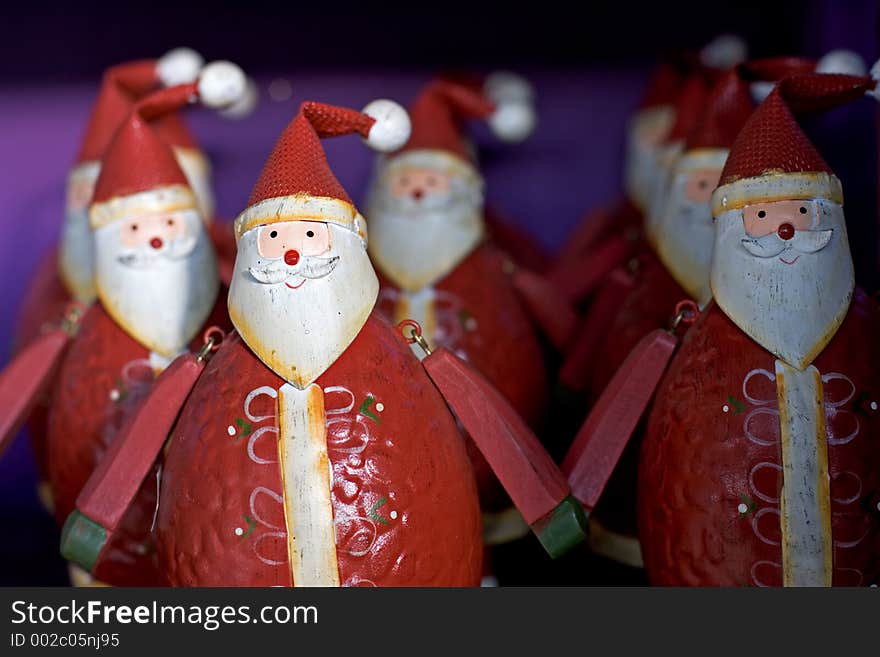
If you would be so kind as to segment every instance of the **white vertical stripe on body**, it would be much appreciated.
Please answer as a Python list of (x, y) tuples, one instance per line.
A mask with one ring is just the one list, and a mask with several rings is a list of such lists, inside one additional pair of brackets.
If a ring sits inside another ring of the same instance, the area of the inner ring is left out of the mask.
[(279, 435), (278, 444), (282, 477), (285, 518), (287, 526), (289, 562), (295, 586), (340, 586), (333, 513), (331, 498), (331, 477), (327, 448), (323, 391), (317, 384), (312, 384), (302, 391), (288, 383), (280, 387), (278, 399)]
[(800, 371), (777, 359), (775, 370), (780, 419), (783, 478), (781, 505), (782, 552), (783, 560), (783, 583), (787, 586), (830, 586), (832, 577), (832, 546), (826, 422), (824, 412), (822, 380), (819, 371), (812, 365)]

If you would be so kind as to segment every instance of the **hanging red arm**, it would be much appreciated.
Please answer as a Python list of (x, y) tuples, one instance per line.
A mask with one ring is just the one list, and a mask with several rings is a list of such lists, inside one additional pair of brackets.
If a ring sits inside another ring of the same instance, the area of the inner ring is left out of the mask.
[(486, 459), (513, 502), (551, 556), (555, 557), (565, 553), (586, 538), (586, 520), (581, 509), (570, 496), (569, 487), (564, 477), (537, 439), (497, 390), (471, 367), (442, 347), (427, 356), (422, 362), (428, 374)]
[(639, 420), (644, 413), (678, 344), (677, 338), (665, 330), (657, 329), (643, 338), (632, 351), (605, 389), (577, 435), (562, 464), (562, 470), (568, 478), (574, 497), (581, 502), (587, 512), (594, 508)]
[(27, 419), (40, 398), (46, 393), (61, 362), (72, 337), (76, 331), (82, 308), (77, 304), (69, 308), (60, 327), (34, 339), (10, 362), (0, 375), (0, 456), (4, 453), (14, 438), (18, 430)]
[(98, 564), (103, 550), (112, 540), (115, 530), (135, 498), (172, 429), (180, 410), (204, 367), (203, 357), (185, 353), (177, 358), (157, 379), (149, 395), (121, 429), (77, 498), (76, 508), (67, 519), (62, 531), (61, 546), (62, 556), (90, 571)]

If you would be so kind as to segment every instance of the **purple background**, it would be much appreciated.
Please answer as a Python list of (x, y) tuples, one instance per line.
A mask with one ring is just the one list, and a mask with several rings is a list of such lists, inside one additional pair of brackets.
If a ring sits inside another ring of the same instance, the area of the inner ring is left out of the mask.
[[(186, 42), (210, 56), (223, 56), (240, 62), (259, 79), (262, 99), (257, 112), (243, 121), (227, 121), (202, 110), (191, 111), (191, 126), (213, 162), (219, 215), (230, 218), (242, 209), (265, 158), (301, 100), (312, 99), (358, 107), (379, 96), (409, 102), (437, 65), (514, 66), (531, 78), (539, 94), (540, 125), (534, 137), (519, 147), (500, 147), (482, 126), (472, 126), (481, 147), (489, 201), (548, 247), (555, 249), (585, 210), (614, 199), (619, 189), (624, 121), (636, 103), (650, 67), (651, 54), (674, 45), (697, 45), (723, 29), (745, 33), (758, 54), (774, 54), (788, 50), (817, 55), (835, 46), (855, 49), (870, 63), (876, 58), (876, 6), (869, 2), (766, 3), (775, 7), (751, 7), (732, 12), (725, 3), (713, 3), (713, 18), (697, 12), (701, 3), (689, 2), (678, 12), (689, 20), (675, 23), (675, 9), (653, 10), (637, 24), (629, 24), (625, 7), (572, 16), (546, 11), (532, 19), (504, 23), (504, 29), (486, 30), (487, 13), (465, 23), (445, 15), (421, 36), (398, 16), (385, 22), (356, 13), (336, 15), (330, 32), (325, 21), (297, 24), (298, 37), (279, 37), (272, 15), (259, 13), (260, 1), (234, 11), (224, 3), (198, 4), (172, 11), (160, 5), (151, 15), (92, 16), (87, 3), (77, 4), (77, 12), (39, 23), (21, 7), (11, 9), (5, 21), (9, 38), (0, 38), (0, 83), (0, 189), (0, 221), (5, 229), (0, 239), (0, 343), (8, 354), (19, 303), (39, 260), (56, 241), (62, 213), (64, 179), (78, 145), (101, 68), (117, 61), (157, 53)], [(53, 522), (42, 512), (35, 497), (35, 476), (29, 444), (22, 435), (0, 461), (0, 522), (6, 539), (0, 542), (0, 584), (47, 584), (64, 582)], [(847, 213), (862, 280), (873, 286), (876, 274), (876, 109), (865, 101), (808, 124), (809, 132), (842, 179), (847, 192)], [(354, 137), (325, 141), (332, 168), (356, 201), (361, 198), (373, 155)], [(269, 83), (280, 78), (290, 81), (293, 97), (280, 103), (267, 94)], [(79, 31), (95, 36), (88, 42), (65, 43), (62, 37)], [(356, 48), (345, 48), (351, 37), (379, 32)], [(151, 46), (150, 34), (162, 37)], [(316, 63), (335, 68), (318, 70)]]

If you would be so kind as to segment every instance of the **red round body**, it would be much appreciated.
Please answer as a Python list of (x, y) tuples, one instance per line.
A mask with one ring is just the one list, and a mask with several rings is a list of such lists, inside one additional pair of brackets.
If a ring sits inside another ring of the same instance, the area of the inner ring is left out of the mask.
[[(433, 285), (434, 292), (433, 309), (435, 320), (433, 329), (427, 337), (430, 345), (443, 346), (468, 362), (490, 381), (532, 427), (540, 427), (547, 401), (547, 375), (541, 346), (534, 328), (504, 268), (505, 256), (491, 244), (484, 243), (473, 251), (451, 272)], [(494, 475), (478, 450), (471, 445), (469, 449), (473, 460), (484, 508), (496, 509), (509, 503)], [(409, 316), (405, 298), (400, 290), (378, 272), (382, 286), (377, 308), (389, 320), (396, 322)]]
[[(15, 341), (16, 349), (20, 349), (45, 331), (53, 329), (59, 325), (72, 298), (59, 277), (57, 266), (57, 251), (53, 249), (41, 262), (35, 276), (27, 289), (20, 309)], [(46, 446), (46, 435), (48, 423), (48, 417), (52, 396), (51, 390), (36, 406), (27, 424), (40, 478), (45, 479), (47, 475)]]
[[(149, 351), (120, 328), (98, 303), (94, 303), (84, 315), (77, 335), (70, 347), (60, 368), (54, 390), (54, 399), (49, 416), (47, 439), (48, 473), (55, 505), (56, 518), (60, 525), (74, 509), (77, 496), (122, 425), (151, 390), (156, 375), (149, 361)], [(120, 539), (109, 546), (106, 558), (95, 575), (100, 581), (115, 585), (154, 585), (159, 582), (150, 532), (156, 498), (155, 477), (150, 477), (133, 509), (123, 520)], [(221, 290), (219, 300), (207, 325), (218, 325), (228, 330), (225, 306), (225, 293)], [(199, 333), (189, 347), (198, 350), (203, 340)]]
[[(713, 303), (687, 334), (656, 395), (643, 446), (639, 474), (639, 529), (646, 569), (652, 583), (662, 585), (709, 585), (732, 586), (782, 585), (782, 565), (780, 493), (782, 481), (779, 408), (774, 378), (775, 358), (734, 325)], [(878, 582), (880, 563), (880, 421), (876, 402), (880, 397), (880, 317), (874, 304), (858, 291), (845, 320), (825, 350), (812, 362), (822, 375), (830, 494), (830, 523), (832, 539), (832, 582), (836, 585), (867, 585)]]
[[(475, 483), (463, 442), (449, 409), (405, 341), (388, 323), (373, 314), (349, 348), (316, 381), (324, 393), (333, 518), (340, 583), (347, 586), (470, 586), (479, 583), (481, 570), (481, 524)], [(178, 586), (294, 586), (288, 558), (288, 535), (284, 509), (284, 487), (278, 453), (277, 391), (285, 382), (256, 358), (236, 333), (230, 336), (206, 367), (181, 414), (165, 458), (155, 536), (161, 570), (168, 584)]]

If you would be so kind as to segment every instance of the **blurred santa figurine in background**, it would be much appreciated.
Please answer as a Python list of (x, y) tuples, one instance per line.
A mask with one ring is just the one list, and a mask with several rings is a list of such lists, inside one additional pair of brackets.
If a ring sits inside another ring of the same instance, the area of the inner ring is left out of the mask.
[[(196, 197), (172, 151), (152, 127), (152, 122), (197, 100), (210, 107), (225, 107), (242, 98), (246, 79), (238, 67), (228, 62), (216, 62), (202, 69), (196, 82), (156, 91), (139, 102), (124, 121), (105, 152), (88, 214), (94, 235), (95, 279), (98, 301), (85, 312), (77, 334), (61, 365), (49, 418), (47, 452), (56, 516), (62, 523), (74, 507), (75, 498), (123, 422), (148, 392), (156, 375), (193, 342), (200, 346), (205, 326), (227, 323), (215, 256)], [(157, 580), (147, 533), (124, 538), (101, 577), (110, 584), (152, 584)], [(152, 508), (141, 509), (150, 517)]]

